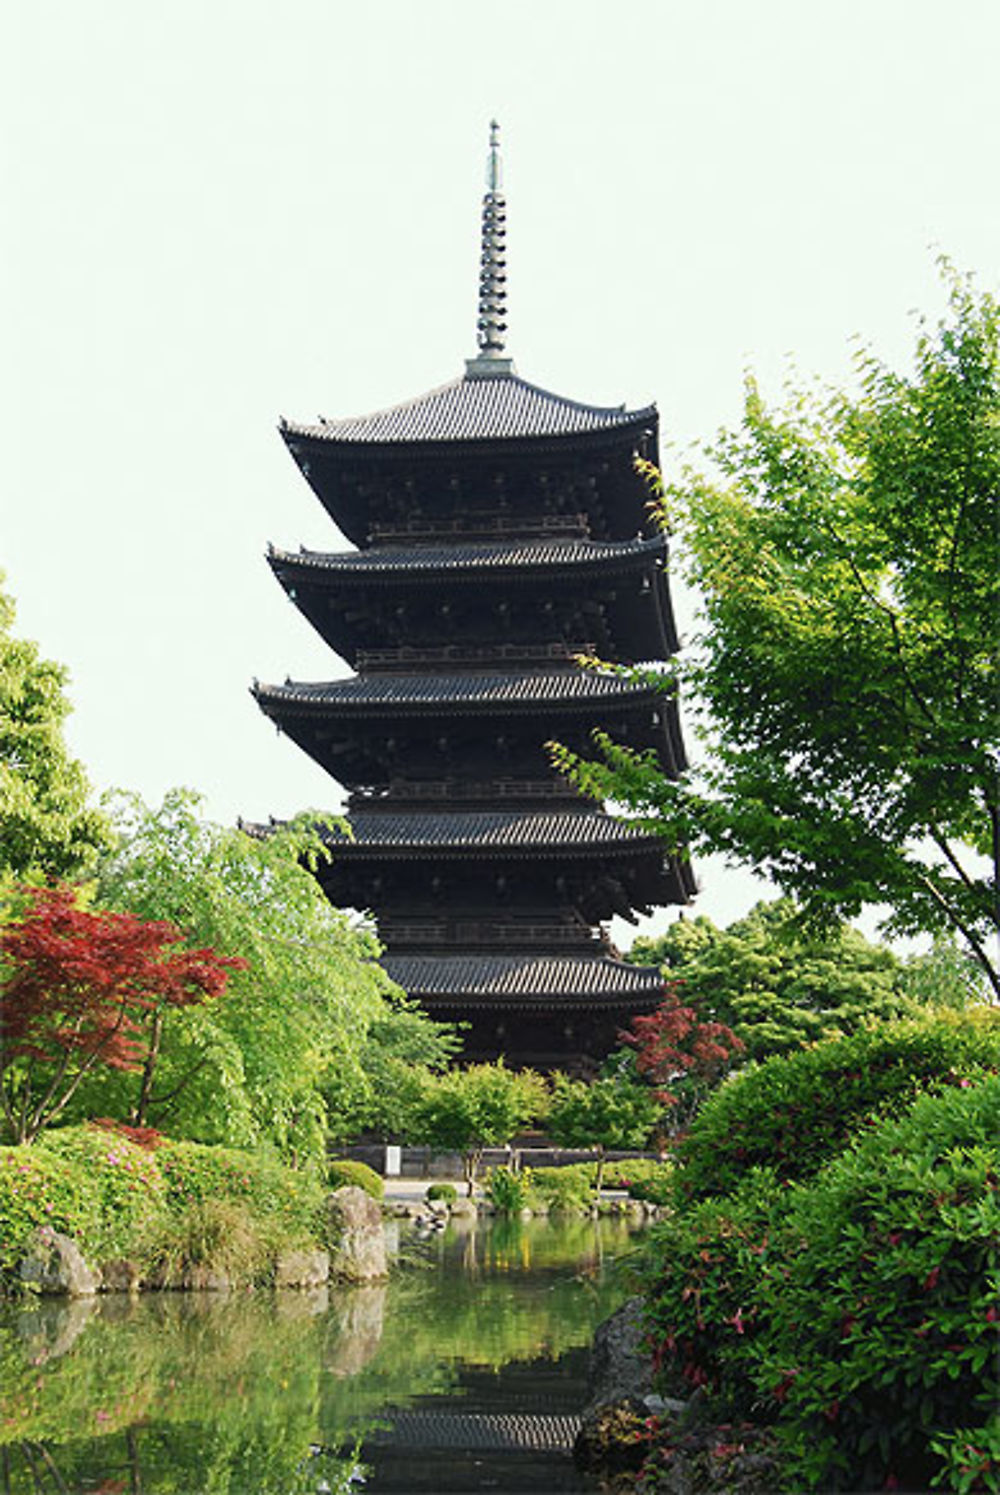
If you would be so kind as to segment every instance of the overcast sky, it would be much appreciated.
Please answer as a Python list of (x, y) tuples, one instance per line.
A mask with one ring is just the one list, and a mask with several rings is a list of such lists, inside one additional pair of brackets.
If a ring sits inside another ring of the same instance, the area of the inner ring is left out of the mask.
[[(328, 778), (261, 716), (247, 691), (251, 680), (322, 679), (344, 672), (283, 595), (262, 558), (267, 543), (345, 548), (277, 437), (277, 419), (363, 414), (454, 378), (474, 351), (479, 215), (489, 118), (502, 122), (508, 219), (510, 348), (522, 376), (569, 397), (598, 404), (658, 402), (664, 436), (683, 448), (737, 418), (746, 368), (778, 397), (791, 355), (802, 372), (843, 384), (857, 334), (893, 365), (909, 363), (916, 308), (936, 319), (943, 307), (938, 252), (997, 290), (1000, 14), (996, 0), (528, 0), (38, 0), (6, 8), (0, 56), (6, 263), (3, 290), (0, 560), (18, 605), (18, 629), (71, 669), (70, 741), (98, 789), (127, 785), (154, 800), (175, 783), (199, 788), (221, 821), (339, 804)], [(725, 923), (757, 897), (749, 878), (703, 866), (700, 910)]]

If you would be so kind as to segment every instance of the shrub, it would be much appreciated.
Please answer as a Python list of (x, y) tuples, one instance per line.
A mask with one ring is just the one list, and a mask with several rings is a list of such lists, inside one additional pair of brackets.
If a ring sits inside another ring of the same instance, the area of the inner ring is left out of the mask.
[(533, 1171), (527, 1168), (517, 1172), (508, 1167), (502, 1166), (488, 1171), (485, 1182), (485, 1192), (488, 1199), (497, 1211), (504, 1214), (515, 1214), (530, 1205)]
[(826, 1041), (794, 1054), (771, 1059), (732, 1078), (705, 1102), (680, 1149), (683, 1171), (678, 1182), (686, 1198), (697, 1199), (730, 1192), (750, 1167), (772, 1167), (782, 1180), (807, 1178), (848, 1144), (852, 1134), (878, 1110), (900, 1113), (923, 1090), (939, 1090), (1000, 1065), (1000, 1010), (986, 1009), (967, 1013), (938, 1011), (918, 1018), (868, 1027), (845, 1038)]
[(646, 1159), (623, 1160), (617, 1166), (616, 1186), (625, 1188), (631, 1198), (663, 1205), (671, 1203), (674, 1197), (675, 1169), (673, 1164)]
[(98, 1194), (91, 1177), (82, 1174), (68, 1162), (36, 1145), (0, 1146), (0, 1277), (10, 1277), (23, 1255), (27, 1241), (37, 1226), (44, 1225), (71, 1236), (81, 1243), (88, 1242), (97, 1234), (99, 1226)]
[(997, 1398), (998, 1268), (1000, 1153), (1000, 1079), (991, 1076), (975, 1085), (920, 1098), (905, 1118), (884, 1124), (830, 1164), (811, 1184), (793, 1191), (784, 1231), (784, 1259), (771, 1261), (756, 1299), (763, 1326), (756, 1383), (778, 1411), (778, 1431), (788, 1455), (791, 1475), (804, 1487), (831, 1490), (921, 1488), (946, 1481), (951, 1489), (1000, 1489), (1000, 1473), (991, 1462), (990, 1424)]
[(588, 1209), (593, 1201), (593, 1183), (594, 1165), (583, 1164), (558, 1167), (536, 1169), (532, 1171), (533, 1190), (553, 1212), (580, 1212)]
[(451, 1204), (458, 1199), (458, 1190), (454, 1185), (446, 1182), (437, 1182), (430, 1184), (425, 1192), (425, 1198), (429, 1201), (439, 1200)]
[(246, 1204), (223, 1198), (206, 1198), (162, 1218), (148, 1230), (143, 1243), (142, 1255), (155, 1279), (170, 1287), (183, 1286), (186, 1275), (194, 1268), (223, 1274), (233, 1285), (258, 1281), (271, 1273), (275, 1254), (287, 1240), (274, 1218), (262, 1220), (253, 1216)]
[(384, 1178), (363, 1162), (337, 1159), (329, 1163), (327, 1173), (328, 1185), (334, 1190), (347, 1186), (359, 1187), (380, 1203), (384, 1196)]
[(167, 1186), (155, 1156), (148, 1150), (125, 1137), (92, 1125), (82, 1125), (47, 1132), (37, 1141), (36, 1148), (63, 1160), (73, 1168), (79, 1178), (87, 1180), (96, 1205), (96, 1218), (79, 1243), (85, 1254), (98, 1261), (129, 1253), (151, 1224), (165, 1214)]
[(209, 1200), (222, 1199), (244, 1204), (260, 1219), (270, 1218), (282, 1223), (284, 1229), (305, 1238), (318, 1238), (322, 1230), (323, 1191), (312, 1175), (287, 1168), (270, 1158), (238, 1150), (186, 1142), (171, 1142), (157, 1149), (156, 1159), (167, 1185), (167, 1204), (174, 1212), (180, 1214), (191, 1205)]
[(655, 1365), (670, 1388), (679, 1375), (692, 1387), (702, 1386), (719, 1395), (729, 1410), (749, 1412), (752, 1391), (747, 1378), (748, 1353), (760, 1326), (756, 1303), (761, 1275), (773, 1247), (773, 1230), (781, 1196), (771, 1172), (755, 1169), (731, 1197), (699, 1203), (653, 1227), (639, 1266), (647, 1299), (648, 1335)]

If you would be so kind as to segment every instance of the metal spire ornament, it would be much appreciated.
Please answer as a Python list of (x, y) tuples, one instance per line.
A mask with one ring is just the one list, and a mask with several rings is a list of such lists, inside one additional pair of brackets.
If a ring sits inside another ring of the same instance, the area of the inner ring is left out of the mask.
[(499, 125), (494, 119), (490, 127), (490, 144), (486, 177), (486, 191), (483, 197), (477, 331), (478, 355), (466, 362), (467, 377), (493, 377), (514, 373), (512, 360), (504, 355), (506, 325), (506, 267), (505, 250), (506, 228), (506, 206), (502, 188), (502, 165), (499, 146)]

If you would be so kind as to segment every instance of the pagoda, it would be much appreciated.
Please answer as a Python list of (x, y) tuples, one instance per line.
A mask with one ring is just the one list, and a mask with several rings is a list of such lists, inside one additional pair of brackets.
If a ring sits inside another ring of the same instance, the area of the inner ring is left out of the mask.
[(375, 913), (388, 974), (435, 1018), (467, 1023), (465, 1057), (588, 1072), (634, 1014), (655, 1009), (664, 994), (657, 972), (621, 961), (602, 925), (689, 899), (694, 887), (689, 865), (579, 796), (549, 765), (548, 741), (587, 753), (595, 727), (635, 749), (653, 749), (672, 776), (685, 765), (676, 703), (650, 682), (580, 667), (581, 655), (627, 664), (663, 661), (678, 648), (664, 567), (667, 540), (648, 525), (647, 494), (634, 459), (657, 460), (656, 409), (597, 408), (558, 396), (521, 379), (505, 351), (505, 211), (496, 125), (492, 127), (483, 210), (477, 351), (461, 377), (411, 401), (364, 417), (280, 426), (289, 451), (331, 518), (356, 549), (346, 553), (269, 550), (269, 564), (291, 600), (354, 674), (324, 683), (254, 684), (263, 712), (347, 790), (351, 840), (335, 835), (332, 859), (317, 872), (332, 903)]

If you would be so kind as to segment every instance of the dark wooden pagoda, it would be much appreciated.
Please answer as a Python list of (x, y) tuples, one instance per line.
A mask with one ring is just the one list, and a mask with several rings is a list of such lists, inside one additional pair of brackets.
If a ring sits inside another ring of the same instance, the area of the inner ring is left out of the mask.
[(689, 867), (580, 797), (550, 768), (545, 744), (552, 739), (586, 752), (595, 726), (633, 747), (655, 750), (671, 774), (684, 764), (675, 703), (652, 687), (580, 668), (580, 654), (629, 663), (664, 659), (678, 647), (664, 570), (665, 538), (647, 527), (646, 490), (633, 465), (637, 455), (656, 461), (656, 409), (594, 408), (551, 394), (519, 378), (504, 351), (504, 207), (494, 129), (484, 210), (478, 353), (462, 377), (403, 405), (357, 419), (281, 425), (288, 448), (332, 519), (358, 550), (348, 553), (270, 550), (270, 565), (290, 598), (355, 674), (323, 684), (254, 685), (260, 708), (348, 790), (353, 841), (338, 840), (333, 860), (318, 873), (333, 903), (375, 912), (389, 974), (435, 1017), (468, 1022), (467, 1057), (506, 1056), (511, 1064), (584, 1069), (608, 1052), (630, 1015), (655, 1008), (663, 994), (657, 972), (621, 961), (601, 928), (605, 920), (687, 900), (694, 889)]

